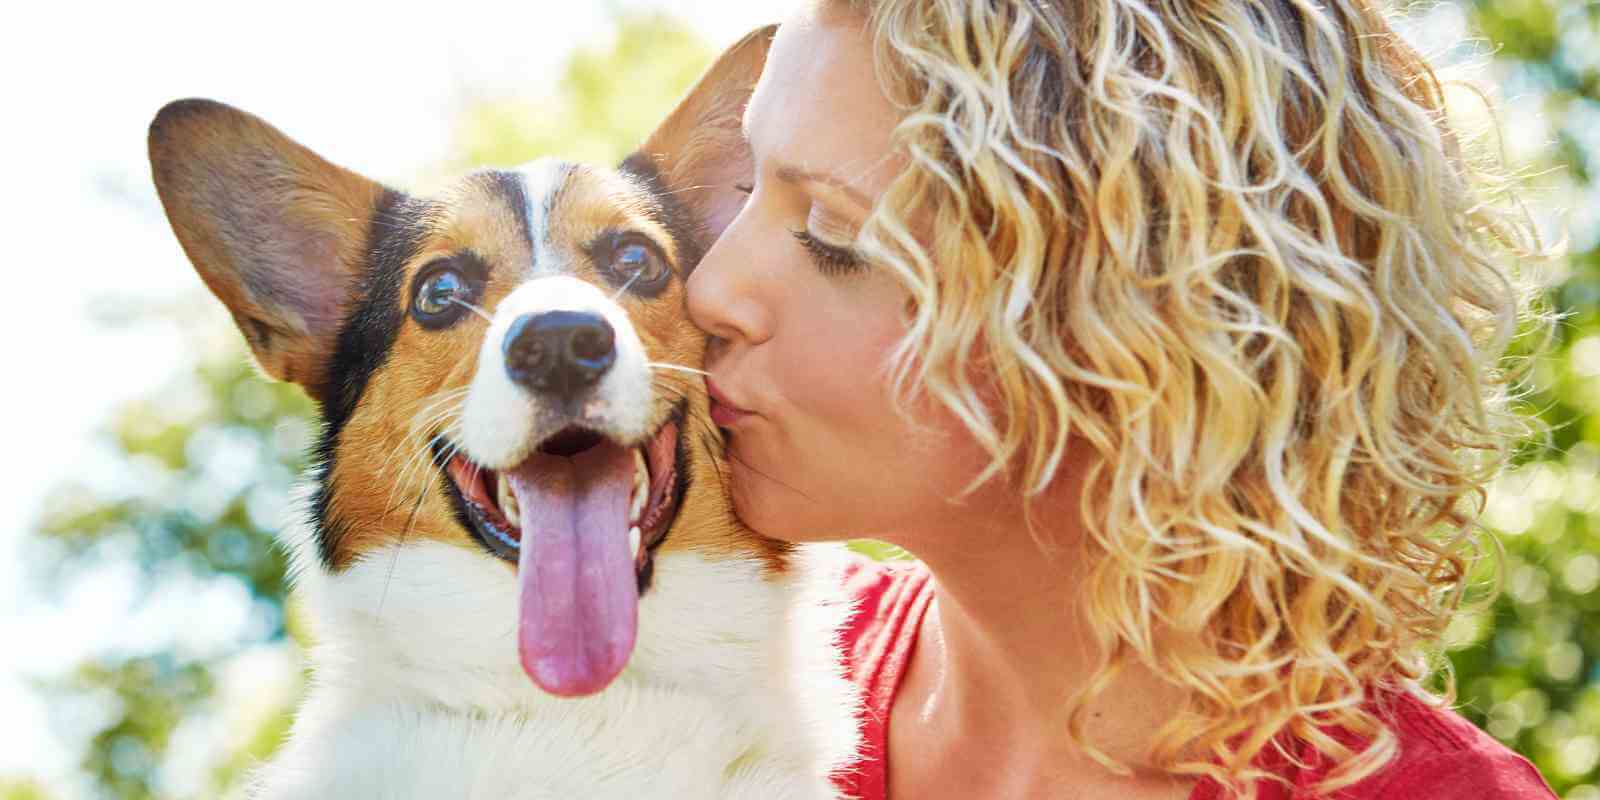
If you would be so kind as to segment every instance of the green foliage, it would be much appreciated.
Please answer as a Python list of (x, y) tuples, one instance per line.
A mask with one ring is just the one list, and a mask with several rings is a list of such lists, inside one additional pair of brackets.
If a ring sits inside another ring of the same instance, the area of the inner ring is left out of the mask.
[(0, 779), (0, 800), (51, 800), (52, 796), (43, 785), (31, 780), (18, 780)]
[(116, 721), (93, 735), (83, 766), (100, 786), (107, 788), (115, 797), (139, 800), (156, 797), (151, 783), (157, 757), (167, 749), (173, 733), (183, 717), (211, 697), (212, 675), (205, 661), (180, 661), (169, 653), (154, 656), (91, 662), (81, 665), (63, 688), (84, 695), (103, 695), (120, 710)]
[(528, 98), (481, 98), (467, 102), (459, 111), (457, 128), (458, 160), (448, 166), (450, 174), (483, 165), (518, 164), (546, 154), (594, 164), (614, 164), (639, 145), (643, 137), (668, 113), (715, 53), (681, 22), (662, 16), (623, 19), (609, 48), (581, 50), (574, 54), (553, 94)]
[[(127, 478), (111, 488), (73, 483), (60, 488), (47, 506), (52, 509), (38, 530), (56, 545), (57, 560), (49, 566), (56, 583), (108, 559), (136, 563), (147, 578), (146, 590), (175, 579), (242, 586), (253, 607), (250, 622), (222, 652), (197, 652), (171, 642), (152, 643), (157, 651), (98, 655), (42, 689), (59, 702), (89, 701), (108, 711), (106, 721), (87, 741), (80, 767), (106, 795), (121, 798), (162, 798), (160, 766), (174, 732), (184, 721), (210, 710), (217, 669), (238, 650), (284, 639), (285, 558), (272, 537), (287, 518), (286, 507), (314, 433), (311, 404), (297, 389), (262, 379), (229, 330), (227, 344), (204, 349), (192, 369), (150, 397), (124, 407), (105, 437), (122, 459)], [(182, 320), (195, 342), (217, 337), (220, 314)]]
[[(218, 714), (229, 693), (225, 664), (253, 648), (294, 646), (294, 614), (285, 612), (285, 556), (272, 544), (315, 431), (311, 405), (296, 389), (262, 380), (251, 367), (230, 328), (225, 344), (216, 344), (220, 314), (186, 322), (198, 346), (196, 363), (160, 391), (123, 409), (106, 436), (127, 476), (114, 487), (64, 484), (53, 500), (37, 541), (56, 556), (40, 570), (57, 579), (108, 562), (137, 564), (153, 587), (175, 579), (242, 586), (254, 609), (226, 647), (197, 648), (161, 641), (145, 652), (100, 654), (44, 690), (63, 702), (88, 700), (106, 710), (105, 719), (86, 738), (80, 766), (102, 796), (126, 798), (171, 797), (161, 775), (179, 731), (187, 721)], [(1461, 617), (1450, 636), (1463, 713), (1534, 760), (1556, 788), (1575, 800), (1600, 799), (1600, 626), (1600, 341), (1600, 250), (1591, 231), (1581, 234), (1564, 278), (1549, 300), (1567, 318), (1554, 353), (1538, 369), (1538, 392), (1528, 401), (1554, 429), (1554, 449), (1531, 449), (1491, 499), (1488, 520), (1506, 534), (1506, 591), (1487, 614)], [(516, 164), (544, 154), (614, 164), (670, 108), (712, 53), (682, 25), (658, 17), (625, 21), (610, 48), (577, 53), (551, 95), (537, 98), (476, 98), (461, 105), (457, 132), (459, 160), (432, 171), (442, 175), (478, 166)], [(1480, 0), (1469, 5), (1519, 92), (1535, 92), (1560, 138), (1547, 157), (1578, 190), (1588, 191), (1600, 151), (1600, 80), (1594, 54), (1600, 41), (1600, 7), (1577, 0)], [(202, 796), (220, 796), (281, 740), (289, 721), (288, 699), (254, 720), (232, 749), (210, 765)], [(35, 782), (0, 780), (0, 800), (37, 800), (51, 796)], [(856, 547), (879, 558), (897, 555), (871, 542)]]
[[(1534, 370), (1535, 393), (1525, 401), (1552, 428), (1550, 447), (1529, 448), (1522, 465), (1493, 491), (1486, 517), (1505, 543), (1504, 591), (1487, 615), (1459, 619), (1452, 630), (1457, 648), (1449, 654), (1458, 680), (1461, 709), (1466, 716), (1534, 761), (1555, 789), (1570, 798), (1600, 799), (1600, 589), (1600, 403), (1600, 230), (1577, 229), (1563, 277), (1547, 297), (1564, 320), (1553, 349)], [(1600, 5), (1546, 0), (1479, 0), (1470, 6), (1486, 38), (1500, 45), (1496, 67), (1505, 71), (1508, 92), (1531, 93), (1559, 139), (1535, 168), (1558, 167), (1553, 183), (1580, 202), (1594, 197), (1593, 170), (1600, 148), (1593, 131), (1600, 109)]]

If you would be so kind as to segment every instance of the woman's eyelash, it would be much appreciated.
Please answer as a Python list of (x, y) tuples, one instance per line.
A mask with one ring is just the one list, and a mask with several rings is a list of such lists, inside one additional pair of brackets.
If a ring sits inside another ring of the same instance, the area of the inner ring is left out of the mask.
[(791, 230), (792, 234), (808, 252), (824, 275), (842, 275), (859, 271), (865, 264), (864, 260), (852, 250), (823, 242), (803, 229)]
[[(802, 229), (794, 229), (790, 232), (808, 253), (821, 271), (826, 275), (834, 276), (857, 272), (865, 266), (864, 260), (853, 250), (824, 242)], [(748, 195), (753, 194), (753, 184), (743, 182), (732, 185), (736, 191)]]

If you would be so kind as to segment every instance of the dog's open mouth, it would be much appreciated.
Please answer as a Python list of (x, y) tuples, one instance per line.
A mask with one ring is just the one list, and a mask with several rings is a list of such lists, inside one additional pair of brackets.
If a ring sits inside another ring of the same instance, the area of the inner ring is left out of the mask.
[(591, 694), (610, 684), (630, 656), (636, 635), (638, 598), (650, 581), (653, 556), (675, 518), (681, 494), (678, 465), (679, 424), (671, 420), (640, 446), (625, 446), (585, 428), (569, 427), (546, 439), (525, 461), (507, 470), (488, 470), (458, 454), (443, 464), (470, 529), (490, 553), (516, 564), (520, 591), (518, 637), (523, 668), (546, 692), (567, 696)]
[[(654, 550), (660, 545), (675, 515), (676, 454), (677, 424), (669, 421), (646, 445), (631, 449), (634, 468), (628, 506), (629, 511), (627, 537), (641, 592), (648, 586)], [(458, 454), (447, 463), (447, 471), (462, 499), (474, 533), (491, 553), (513, 563), (518, 561), (522, 542), (521, 503), (507, 472), (485, 469)], [(538, 455), (571, 458), (594, 449), (620, 447), (594, 432), (580, 428), (567, 428), (541, 444)]]

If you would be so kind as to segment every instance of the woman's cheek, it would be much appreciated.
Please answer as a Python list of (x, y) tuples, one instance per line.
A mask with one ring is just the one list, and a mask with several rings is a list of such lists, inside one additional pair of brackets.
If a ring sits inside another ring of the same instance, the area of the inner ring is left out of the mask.
[(783, 361), (798, 368), (792, 371), (791, 387), (795, 400), (810, 411), (808, 415), (838, 435), (860, 434), (862, 427), (877, 431), (898, 421), (889, 396), (887, 361), (902, 332), (897, 326), (884, 324), (882, 316), (872, 313), (862, 313), (834, 319), (824, 328), (816, 330), (802, 343), (806, 352)]

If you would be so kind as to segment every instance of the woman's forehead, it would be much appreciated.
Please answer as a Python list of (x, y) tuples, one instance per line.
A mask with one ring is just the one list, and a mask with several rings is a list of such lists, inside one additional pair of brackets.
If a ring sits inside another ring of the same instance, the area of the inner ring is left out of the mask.
[(882, 91), (873, 68), (873, 47), (859, 15), (817, 12), (804, 8), (781, 26), (746, 113), (745, 126), (758, 160), (779, 162), (770, 167), (788, 166), (801, 172), (834, 175), (870, 197), (876, 197), (894, 173), (883, 164), (891, 150), (891, 134), (899, 116)]

